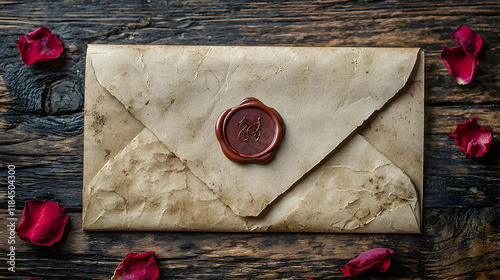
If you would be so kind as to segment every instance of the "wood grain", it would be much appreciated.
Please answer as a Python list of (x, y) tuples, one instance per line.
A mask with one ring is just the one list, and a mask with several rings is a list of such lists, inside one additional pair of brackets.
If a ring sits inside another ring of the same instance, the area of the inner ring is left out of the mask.
[[(376, 247), (389, 247), (397, 251), (387, 274), (369, 270), (358, 279), (500, 279), (500, 142), (498, 135), (500, 128), (500, 31), (498, 23), (500, 4), (496, 1), (395, 1), (360, 0), (226, 1), (114, 0), (0, 1), (0, 168), (0, 216), (6, 218), (6, 165), (16, 165), (16, 214), (20, 219), (24, 201), (37, 198), (55, 201), (68, 208), (69, 222), (62, 240), (53, 247), (44, 248), (16, 239), (16, 273), (12, 274), (2, 265), (0, 279), (109, 279), (117, 265), (129, 251), (155, 250), (162, 279), (337, 279), (344, 278), (338, 267), (365, 250)], [(86, 44), (253, 45), (313, 46), (421, 47), (426, 53), (425, 104), (424, 233), (420, 235), (354, 234), (243, 234), (155, 232), (82, 232), (81, 227), (81, 204), (83, 137), (83, 97)], [(479, 57), (480, 63), (477, 75), (469, 85), (457, 86), (439, 58), (442, 47), (458, 46), (448, 34), (462, 23), (482, 35), (485, 45)], [(21, 35), (34, 30), (39, 26), (46, 26), (61, 36), (65, 49), (60, 58), (26, 67), (20, 59), (14, 41)], [(483, 158), (469, 161), (449, 137), (456, 124), (477, 115), (480, 123), (493, 129), (494, 137), (490, 152)], [(2, 221), (0, 229), (0, 248), (6, 248), (7, 229)], [(1, 254), (0, 260), (5, 266), (6, 254)]]
[[(424, 216), (426, 221), (423, 235), (365, 234), (360, 235), (346, 234), (281, 234), (277, 233), (259, 234), (148, 232), (84, 232), (80, 230), (81, 216), (79, 212), (68, 212), (69, 222), (62, 240), (52, 247), (39, 247), (18, 239), (16, 249), (20, 271), (27, 276), (36, 276), (46, 279), (62, 279), (71, 271), (72, 279), (108, 279), (128, 251), (141, 252), (154, 249), (160, 267), (161, 279), (179, 278), (184, 279), (306, 279), (310, 277), (317, 279), (343, 278), (339, 267), (363, 251), (375, 247), (391, 247), (397, 251), (387, 274), (372, 272), (365, 274), (366, 278), (384, 277), (390, 279), (413, 278), (428, 278), (451, 279), (465, 275), (475, 279), (493, 279), (500, 276), (498, 269), (498, 218), (496, 209), (486, 207), (481, 209), (471, 208), (425, 209)], [(2, 227), (0, 234), (5, 237), (6, 232)], [(414, 276), (407, 277), (410, 271)]]

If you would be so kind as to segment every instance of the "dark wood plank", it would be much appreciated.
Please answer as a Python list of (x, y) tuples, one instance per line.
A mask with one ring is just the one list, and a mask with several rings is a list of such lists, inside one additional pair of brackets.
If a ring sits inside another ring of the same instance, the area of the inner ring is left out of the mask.
[[(396, 252), (389, 270), (386, 274), (378, 273), (367, 273), (361, 279), (374, 279), (381, 277), (390, 279), (415, 278), (448, 279), (465, 276), (475, 279), (494, 279), (500, 276), (498, 268), (499, 236), (497, 231), (499, 224), (497, 208), (463, 209), (453, 208), (444, 210), (428, 209), (424, 212), (426, 221), (423, 235), (371, 234), (356, 235), (350, 234), (281, 234), (277, 233), (259, 234), (149, 232), (84, 232), (80, 230), (81, 216), (78, 212), (68, 212), (70, 218), (63, 240), (51, 247), (42, 247), (17, 239), (16, 244), (17, 267), (22, 275), (39, 277), (45, 279), (64, 279), (70, 270), (73, 279), (109, 279), (128, 251), (141, 252), (154, 249), (160, 268), (162, 279), (178, 278), (183, 279), (297, 279), (345, 279), (339, 267), (365, 250), (376, 247), (392, 247)], [(1, 228), (0, 235), (5, 237), (7, 229)]]
[(498, 186), (500, 186), (500, 139), (494, 138), (490, 151), (482, 158), (470, 160), (464, 159), (464, 154), (449, 136), (457, 124), (473, 117), (478, 117), (480, 125), (488, 126), (494, 132), (500, 131), (500, 117), (498, 105), (472, 106), (438, 106), (426, 107), (425, 116), (425, 129), (426, 135), (424, 144), (425, 161), (424, 165), (425, 183), (424, 194), (426, 207), (441, 207), (450, 206), (461, 207), (465, 206), (472, 207), (496, 206), (500, 205), (500, 195)]

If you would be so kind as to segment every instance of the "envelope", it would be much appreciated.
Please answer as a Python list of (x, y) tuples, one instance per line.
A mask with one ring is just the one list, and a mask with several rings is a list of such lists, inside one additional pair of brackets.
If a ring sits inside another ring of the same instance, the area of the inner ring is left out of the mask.
[[(327, 232), (420, 233), (422, 220), (423, 170), (424, 54), (419, 48), (346, 48), (322, 47), (176, 46), (89, 45), (87, 49), (85, 91), (83, 210), (83, 230), (100, 230), (255, 232)], [(214, 130), (219, 115), (250, 96), (279, 112), (286, 128), (274, 158), (266, 164), (241, 164), (230, 161), (222, 151)]]

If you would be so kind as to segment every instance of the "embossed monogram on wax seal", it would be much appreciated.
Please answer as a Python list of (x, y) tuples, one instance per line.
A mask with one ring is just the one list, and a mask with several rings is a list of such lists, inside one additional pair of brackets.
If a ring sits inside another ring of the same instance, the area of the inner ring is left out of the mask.
[(245, 142), (249, 140), (250, 139), (255, 142), (258, 142), (262, 134), (261, 127), (261, 122), (260, 124), (261, 117), (258, 117), (258, 119), (257, 123), (252, 124), (251, 122), (247, 121), (245, 117), (244, 116), (240, 122), (238, 122), (238, 123), (240, 130), (239, 134), (238, 132), (238, 137), (239, 137), (241, 141)]
[(227, 158), (235, 162), (244, 163), (255, 163), (262, 164), (266, 163), (272, 159), (280, 143), (284, 133), (284, 126), (282, 118), (276, 110), (265, 105), (257, 99), (250, 97), (241, 101), (239, 105), (223, 112), (219, 117), (217, 121), (215, 131), (223, 152)]

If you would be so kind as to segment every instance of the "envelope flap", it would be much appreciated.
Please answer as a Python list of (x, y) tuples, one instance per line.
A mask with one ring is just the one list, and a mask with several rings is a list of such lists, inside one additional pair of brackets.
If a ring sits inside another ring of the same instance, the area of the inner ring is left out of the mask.
[[(416, 62), (418, 49), (388, 48), (320, 48), (244, 47), (168, 46), (118, 46), (90, 45), (88, 51), (98, 82), (120, 101), (131, 114), (149, 129), (176, 155), (226, 204), (239, 216), (257, 216), (270, 203), (287, 190), (329, 154), (360, 125), (394, 96), (407, 82)], [(280, 112), (286, 126), (286, 132), (276, 158), (266, 165), (236, 164), (225, 158), (215, 137), (214, 126), (220, 113), (236, 105), (245, 97), (254, 97)]]

